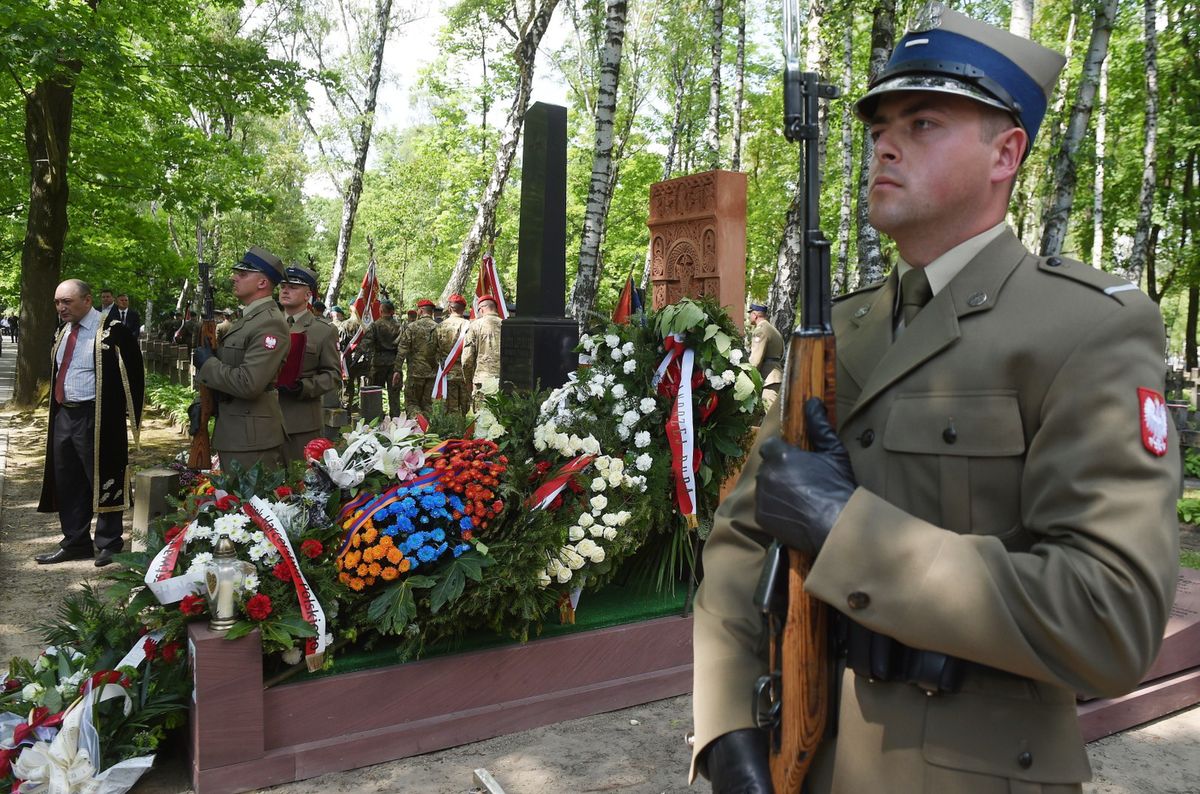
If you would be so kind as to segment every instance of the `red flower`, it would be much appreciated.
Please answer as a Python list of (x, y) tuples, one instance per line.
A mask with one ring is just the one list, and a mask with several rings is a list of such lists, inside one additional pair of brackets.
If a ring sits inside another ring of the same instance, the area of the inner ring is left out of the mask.
[(307, 461), (317, 461), (321, 459), (325, 451), (334, 447), (333, 443), (327, 439), (323, 438), (316, 438), (306, 444), (304, 450), (304, 456)]
[(250, 618), (257, 621), (265, 620), (272, 613), (272, 604), (269, 596), (259, 593), (249, 599), (246, 605), (246, 611)]
[(173, 664), (177, 661), (182, 645), (180, 642), (173, 641), (162, 646), (161, 651), (161, 655), (164, 662), (168, 664)]
[(179, 526), (174, 526), (168, 529), (164, 535), (164, 541), (168, 544), (172, 542), (178, 535), (184, 531), (184, 528)]
[(157, 641), (148, 638), (144, 642), (143, 649), (144, 647), (145, 656), (148, 661), (153, 661), (158, 655), (159, 646)]
[(22, 684), (20, 680), (15, 678), (6, 679), (4, 686), (5, 691), (10, 691), (22, 688)]
[(215, 504), (218, 510), (227, 511), (235, 508), (241, 502), (237, 497), (231, 494), (227, 494), (217, 499)]
[(187, 595), (182, 600), (178, 609), (186, 615), (193, 616), (202, 614), (205, 609), (205, 599), (197, 595)]
[(319, 540), (313, 539), (302, 541), (301, 548), (301, 553), (310, 559), (314, 559), (323, 553), (323, 545)]
[(291, 572), (284, 563), (280, 562), (275, 565), (272, 570), (272, 574), (278, 579), (283, 582), (291, 582), (292, 580)]
[(503, 509), (503, 503), (500, 499), (493, 502), (491, 508), (491, 512), (499, 514)]
[(291, 496), (293, 493), (292, 489), (288, 486), (284, 485), (276, 488), (275, 490), (275, 494), (278, 499), (282, 499), (286, 497)]

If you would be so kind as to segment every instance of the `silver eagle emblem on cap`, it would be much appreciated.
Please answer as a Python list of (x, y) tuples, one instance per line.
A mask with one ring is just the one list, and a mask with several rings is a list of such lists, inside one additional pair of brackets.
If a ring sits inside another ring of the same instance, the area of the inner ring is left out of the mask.
[(935, 29), (942, 25), (942, 16), (946, 7), (937, 1), (926, 5), (919, 10), (910, 22), (908, 32), (923, 32)]

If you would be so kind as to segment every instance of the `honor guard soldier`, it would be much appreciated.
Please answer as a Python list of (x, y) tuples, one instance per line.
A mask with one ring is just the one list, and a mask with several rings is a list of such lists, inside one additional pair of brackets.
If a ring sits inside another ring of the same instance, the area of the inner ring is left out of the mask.
[(193, 354), (197, 380), (214, 390), (217, 401), (217, 417), (211, 442), (220, 459), (222, 470), (235, 461), (244, 471), (260, 461), (267, 469), (284, 465), (285, 432), (276, 386), (276, 378), (289, 349), (288, 327), (273, 297), (274, 287), (282, 280), (284, 268), (279, 258), (262, 248), (252, 247), (233, 268), (231, 275), (233, 293), (243, 305), (243, 316), (234, 322), (217, 352), (206, 346), (197, 347)]
[(215, 328), (219, 344), (222, 341), (232, 327), (234, 319), (234, 313), (232, 309), (224, 309), (222, 312), (223, 319)]
[(497, 311), (496, 299), (490, 295), (482, 295), (478, 303), (478, 316), (471, 321), (464, 342), (463, 365), (466, 376), (473, 385), (474, 393), (474, 406), (477, 411), (481, 408), (483, 396), (499, 391), (501, 328), (502, 320)]
[(763, 616), (752, 601), (766, 542), (773, 538), (813, 559), (804, 590), (829, 606), (843, 642), (830, 718), (836, 725), (817, 748), (804, 788), (814, 794), (829, 792), (1078, 792), (1091, 774), (1077, 719), (1076, 695), (1115, 697), (1136, 687), (1158, 652), (1176, 587), (1179, 535), (1176, 504), (1181, 478), (1176, 432), (1164, 404), (1164, 328), (1158, 307), (1135, 285), (1067, 257), (1031, 255), (1004, 222), (1014, 182), (1037, 132), (1064, 58), (1030, 41), (934, 4), (924, 10), (855, 108), (874, 141), (868, 188), (870, 222), (895, 241), (900, 262), (885, 281), (843, 297), (833, 305), (832, 322), (837, 341), (836, 431), (818, 399), (804, 406), (810, 452), (779, 439), (780, 410), (768, 414), (734, 491), (720, 506), (704, 552), (705, 576), (697, 594), (694, 636), (694, 767), (712, 779), (714, 792), (769, 791), (767, 734), (756, 726), (752, 692), (765, 671)]
[(785, 351), (784, 341), (780, 333), (766, 317), (767, 306), (763, 304), (751, 303), (749, 316), (752, 324), (749, 364), (757, 368), (763, 379), (763, 389), (762, 398), (764, 410), (769, 412), (778, 396), (782, 380), (782, 364)]
[(338, 388), (340, 381), (340, 367), (336, 345), (337, 333), (327, 321), (313, 315), (309, 308), (309, 302), (317, 290), (316, 274), (306, 266), (292, 265), (287, 268), (280, 286), (280, 300), (290, 335), (290, 350), (277, 383), (280, 405), (288, 438), (285, 449), (287, 460), (304, 460), (304, 445), (321, 435), (324, 424), (322, 399), (323, 395)]
[(445, 409), (447, 413), (465, 415), (468, 411), (470, 400), (470, 389), (464, 373), (461, 338), (465, 336), (470, 323), (464, 316), (466, 302), (460, 294), (456, 293), (450, 296), (448, 303), (449, 315), (442, 320), (437, 329), (437, 343), (436, 360), (444, 372), (445, 382)]
[[(428, 298), (417, 302), (418, 319), (404, 328), (399, 337), (392, 381), (395, 387), (403, 385), (405, 390), (405, 412), (408, 417), (429, 413), (432, 405), (432, 388), (437, 369), (436, 353), (437, 349), (436, 337), (437, 325), (433, 319), (434, 304)], [(401, 375), (400, 369), (403, 364), (407, 375)]]
[(394, 304), (389, 300), (380, 301), (381, 316), (373, 322), (364, 335), (364, 345), (371, 362), (370, 382), (373, 386), (384, 387), (387, 393), (389, 416), (395, 417), (401, 414), (403, 409), (399, 389), (393, 386), (391, 376), (395, 368), (395, 364), (398, 339), (401, 329), (394, 316)]

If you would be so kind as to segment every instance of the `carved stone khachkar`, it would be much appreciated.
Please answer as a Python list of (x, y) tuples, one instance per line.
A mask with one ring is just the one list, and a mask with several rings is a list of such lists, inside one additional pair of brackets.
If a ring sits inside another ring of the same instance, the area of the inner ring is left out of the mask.
[(650, 214), (647, 224), (650, 228), (652, 307), (658, 309), (687, 297), (713, 297), (727, 310), (739, 328), (743, 325), (745, 305), (746, 251), (746, 211), (747, 179), (744, 173), (718, 170), (676, 178), (651, 185)]

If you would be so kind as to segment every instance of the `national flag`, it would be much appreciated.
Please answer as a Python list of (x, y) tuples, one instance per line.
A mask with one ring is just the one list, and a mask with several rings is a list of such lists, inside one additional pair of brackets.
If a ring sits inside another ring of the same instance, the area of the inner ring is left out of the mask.
[(372, 257), (364, 274), (359, 293), (351, 305), (352, 316), (357, 316), (359, 323), (354, 335), (348, 344), (341, 358), (342, 379), (349, 379), (349, 363), (365, 332), (380, 315), (380, 286), (377, 276), (375, 259)]
[(491, 295), (496, 298), (498, 315), (503, 319), (508, 319), (509, 313), (495, 264), (491, 255), (485, 254), (482, 258), (472, 308), (473, 316), (478, 316), (478, 305), (480, 296)]
[(643, 315), (644, 310), (640, 292), (634, 285), (632, 274), (627, 279), (619, 297), (612, 318), (613, 323), (619, 325), (627, 323), (632, 315)]

